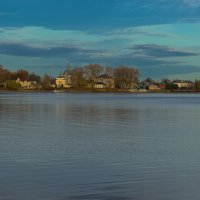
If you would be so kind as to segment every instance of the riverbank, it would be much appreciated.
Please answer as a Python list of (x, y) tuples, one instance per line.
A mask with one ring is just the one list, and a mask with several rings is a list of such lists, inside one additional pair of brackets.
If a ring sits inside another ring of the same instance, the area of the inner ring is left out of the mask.
[(0, 93), (3, 92), (13, 92), (34, 93), (41, 93), (39, 92), (46, 93), (165, 93), (163, 94), (172, 93), (192, 93), (192, 94), (196, 93), (200, 93), (200, 91), (198, 90), (170, 90), (172, 91), (166, 90), (146, 90), (128, 89), (96, 89), (92, 88), (88, 89), (81, 89), (69, 88), (67, 89), (31, 89), (20, 89), (14, 90), (4, 89), (0, 89)]

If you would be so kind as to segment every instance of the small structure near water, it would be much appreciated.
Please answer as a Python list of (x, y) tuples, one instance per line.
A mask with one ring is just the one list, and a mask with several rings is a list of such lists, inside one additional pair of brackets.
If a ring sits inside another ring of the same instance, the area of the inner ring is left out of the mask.
[(105, 88), (109, 88), (113, 89), (115, 87), (114, 80), (114, 79), (106, 74), (103, 74), (101, 75), (94, 80), (94, 88), (98, 89), (102, 88), (101, 89)]
[(67, 68), (67, 70), (65, 71), (57, 77), (56, 78), (56, 84), (55, 82), (56, 88), (71, 88), (72, 86), (72, 80), (71, 76), (70, 65), (68, 65)]
[(26, 89), (36, 89), (37, 88), (37, 84), (36, 81), (21, 80), (19, 77), (16, 81), (16, 83), (18, 83), (21, 88)]

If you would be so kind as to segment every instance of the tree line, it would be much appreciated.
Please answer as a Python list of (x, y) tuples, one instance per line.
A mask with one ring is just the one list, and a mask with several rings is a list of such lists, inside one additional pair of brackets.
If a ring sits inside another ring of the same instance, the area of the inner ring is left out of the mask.
[[(72, 88), (87, 88), (89, 84), (92, 87), (94, 87), (96, 79), (100, 76), (102, 75), (106, 75), (106, 77), (112, 79), (114, 84), (114, 88), (119, 89), (127, 89), (131, 88), (134, 83), (138, 83), (139, 79), (139, 71), (135, 68), (122, 65), (115, 67), (103, 67), (102, 65), (98, 64), (89, 64), (82, 67), (76, 67), (70, 70), (66, 71), (70, 76)], [(55, 78), (53, 78), (48, 75), (47, 74), (41, 77), (41, 76), (34, 73), (30, 73), (26, 70), (22, 69), (12, 72), (0, 65), (0, 86), (2, 86), (3, 87), (6, 82), (8, 86), (9, 85), (15, 87), (16, 81), (18, 78), (22, 81), (35, 81), (42, 86), (43, 89), (50, 89), (51, 85), (55, 84)]]
[(21, 69), (18, 70), (13, 72), (8, 70), (9, 69), (5, 69), (1, 64), (0, 67), (0, 83), (2, 83), (8, 80), (17, 80), (18, 78), (23, 81), (26, 80), (39, 82), (41, 81), (41, 77), (40, 76), (35, 74), (36, 73), (29, 73), (27, 70)]
[(19, 79), (22, 81), (29, 81), (36, 82), (36, 83), (41, 85), (44, 86), (44, 89), (50, 87), (50, 84), (52, 80), (49, 75), (45, 75), (41, 77), (41, 76), (36, 74), (33, 72), (28, 72), (27, 70), (21, 69), (18, 70), (13, 72), (5, 68), (1, 65), (0, 66), (0, 88), (5, 87), (9, 89), (16, 89), (19, 87), (17, 83), (16, 82), (17, 79)]
[(97, 78), (101, 75), (106, 75), (108, 79), (109, 78), (113, 80), (114, 84), (114, 88), (119, 89), (127, 89), (131, 88), (134, 83), (138, 83), (139, 79), (139, 71), (135, 68), (122, 65), (115, 67), (104, 67), (98, 64), (90, 64), (83, 67), (78, 67), (74, 68), (71, 72), (72, 82), (72, 86), (75, 88), (84, 88), (88, 86), (89, 85), (91, 85), (91, 87), (94, 87), (95, 82)]
[[(88, 87), (93, 88), (97, 81), (100, 76), (112, 80), (113, 88), (118, 89), (128, 89), (132, 88), (137, 85), (139, 81), (139, 77), (140, 73), (135, 67), (131, 67), (123, 65), (121, 65), (114, 67), (105, 67), (99, 64), (89, 64), (82, 67), (79, 66), (72, 69), (68, 69), (64, 74), (65, 76), (66, 74), (70, 75), (70, 80), (72, 88), (77, 88), (83, 89)], [(16, 82), (18, 78), (22, 81), (31, 81), (35, 82), (43, 89), (51, 89), (54, 84), (55, 86), (55, 78), (48, 75), (41, 76), (32, 72), (26, 71), (28, 70), (20, 69), (15, 71), (11, 71), (0, 65), (0, 88), (16, 89), (19, 87)], [(178, 86), (169, 80), (165, 79), (160, 82), (166, 83), (166, 90), (177, 90)], [(193, 89), (200, 91), (200, 80), (195, 80)], [(142, 82), (154, 83), (155, 81), (149, 77)]]

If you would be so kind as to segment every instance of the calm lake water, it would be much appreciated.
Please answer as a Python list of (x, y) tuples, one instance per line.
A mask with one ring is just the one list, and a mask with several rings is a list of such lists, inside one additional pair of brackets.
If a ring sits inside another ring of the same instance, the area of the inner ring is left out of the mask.
[(108, 94), (28, 93), (0, 93), (0, 200), (7, 200), (180, 200), (199, 200), (200, 195), (200, 94), (172, 94)]

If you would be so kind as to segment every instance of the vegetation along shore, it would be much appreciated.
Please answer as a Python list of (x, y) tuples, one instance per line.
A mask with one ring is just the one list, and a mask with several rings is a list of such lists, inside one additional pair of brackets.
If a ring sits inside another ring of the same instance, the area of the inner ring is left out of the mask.
[(22, 69), (15, 71), (10, 71), (0, 64), (0, 90), (5, 91), (15, 90), (16, 91), (43, 91), (66, 92), (64, 91), (73, 92), (200, 92), (200, 80), (190, 81), (192, 80), (174, 80), (164, 79), (156, 81), (149, 77), (144, 80), (139, 80), (140, 73), (137, 68), (120, 65), (116, 67), (104, 67), (98, 64), (90, 64), (83, 67), (76, 67), (71, 69), (70, 65), (67, 65), (66, 70), (58, 75), (57, 77), (52, 77), (47, 74), (41, 76), (34, 73), (31, 73), (26, 70)]

